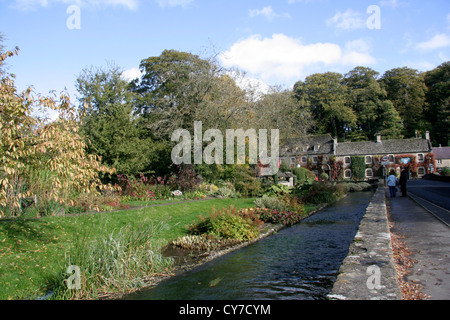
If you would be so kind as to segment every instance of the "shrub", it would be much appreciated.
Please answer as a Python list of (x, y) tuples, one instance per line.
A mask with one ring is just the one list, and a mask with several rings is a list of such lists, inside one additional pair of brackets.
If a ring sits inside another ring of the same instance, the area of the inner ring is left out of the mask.
[(254, 208), (244, 208), (246, 209), (242, 209), (237, 212), (238, 215), (258, 228), (264, 224), (264, 220), (263, 222), (260, 217), (256, 212), (255, 214)]
[(314, 181), (316, 177), (314, 173), (303, 167), (298, 168), (298, 167), (293, 170), (293, 174), (297, 177), (297, 182), (298, 184), (302, 184), (308, 180)]
[(290, 187), (286, 185), (276, 184), (274, 184), (270, 186), (266, 192), (266, 195), (279, 196), (280, 196), (291, 193), (292, 191), (291, 187)]
[(218, 196), (222, 198), (233, 198), (237, 197), (237, 195), (235, 191), (233, 186), (227, 187), (229, 186), (223, 186), (218, 189), (216, 193), (217, 195)]
[(240, 216), (235, 208), (231, 207), (227, 208), (224, 208), (220, 210), (212, 209), (210, 216), (206, 218), (200, 216), (201, 222), (196, 225), (189, 227), (190, 233), (194, 235), (210, 235), (217, 238), (232, 239), (243, 241), (247, 241), (256, 237), (259, 233), (258, 229), (251, 221), (247, 220)]
[(171, 242), (172, 245), (183, 249), (195, 251), (208, 251), (217, 250), (226, 247), (234, 245), (239, 243), (241, 241), (234, 239), (220, 239), (213, 237), (205, 235), (188, 235), (178, 238)]
[(325, 181), (329, 180), (329, 175), (326, 173), (322, 173), (321, 172), (320, 177), (323, 181)]
[(448, 167), (444, 167), (443, 169), (442, 167), (441, 174), (443, 176), (450, 176), (450, 168)]
[(166, 199), (172, 197), (172, 193), (173, 189), (169, 186), (168, 182), (165, 177), (148, 178), (142, 174), (140, 174), (139, 178), (132, 177), (128, 177), (124, 175), (118, 175), (119, 184), (122, 189), (122, 195), (127, 201), (142, 200), (153, 200)]
[(254, 208), (255, 212), (259, 215), (261, 220), (272, 223), (276, 224), (293, 225), (299, 223), (303, 218), (302, 213), (297, 212), (270, 210), (266, 208)]
[(291, 168), (289, 164), (285, 161), (282, 161), (280, 165), (279, 171), (280, 170), (282, 172), (287, 172), (291, 170)]
[(351, 158), (351, 162), (352, 176), (354, 180), (364, 180), (365, 176), (365, 171), (366, 167), (365, 162), (365, 157), (363, 156), (352, 156)]
[(327, 182), (314, 182), (311, 186), (309, 190), (303, 195), (303, 201), (307, 203), (317, 204), (326, 203), (330, 204), (333, 203), (343, 190), (337, 188), (334, 184)]
[(286, 195), (280, 198), (284, 206), (284, 210), (290, 212), (294, 212), (303, 216), (305, 213), (305, 211), (303, 203), (294, 195)]
[(201, 180), (198, 176), (194, 169), (193, 165), (180, 165), (176, 167), (176, 175), (171, 177), (169, 183), (172, 189), (178, 189), (182, 191), (192, 191), (198, 188), (201, 182)]
[(344, 183), (343, 186), (344, 192), (356, 192), (365, 191), (371, 189), (372, 186), (368, 183), (366, 182), (363, 182), (359, 183)]
[(251, 196), (258, 196), (262, 194), (261, 180), (254, 176), (256, 175), (250, 167), (243, 165), (236, 165), (233, 172), (233, 178), (235, 190), (242, 196), (246, 197)]
[(277, 198), (278, 197), (265, 195), (261, 198), (259, 198), (255, 200), (255, 205), (260, 208), (266, 208), (272, 210), (283, 211), (285, 208), (285, 203)]
[(85, 193), (79, 194), (74, 197), (72, 201), (72, 207), (68, 211), (76, 212), (93, 210), (102, 211), (107, 211), (115, 209), (125, 209), (129, 207), (128, 205), (122, 205), (120, 202), (120, 198), (118, 195), (111, 192), (107, 192), (99, 196), (99, 195), (91, 193)]

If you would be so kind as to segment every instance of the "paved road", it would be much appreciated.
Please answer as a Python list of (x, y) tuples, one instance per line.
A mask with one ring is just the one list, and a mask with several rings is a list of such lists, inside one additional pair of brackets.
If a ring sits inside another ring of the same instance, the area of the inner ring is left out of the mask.
[(438, 205), (450, 211), (450, 182), (445, 182), (429, 180), (409, 180), (407, 186), (407, 191), (413, 194)]
[(450, 226), (450, 183), (446, 182), (427, 180), (409, 180), (407, 186), (407, 190), (410, 197), (417, 202), (443, 222), (449, 226)]

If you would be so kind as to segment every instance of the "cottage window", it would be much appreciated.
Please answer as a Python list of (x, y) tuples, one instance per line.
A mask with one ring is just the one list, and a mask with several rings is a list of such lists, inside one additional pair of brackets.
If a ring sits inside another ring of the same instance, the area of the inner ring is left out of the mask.
[(351, 179), (352, 175), (352, 171), (349, 169), (348, 169), (344, 171), (344, 178), (349, 179)]
[(425, 168), (423, 167), (419, 167), (418, 170), (418, 175), (421, 176), (425, 175)]
[(318, 157), (314, 156), (313, 158), (312, 156), (312, 163), (317, 163), (318, 161)]
[(304, 164), (308, 163), (307, 162), (307, 158), (308, 157), (304, 156), (301, 158), (301, 162)]
[(388, 154), (388, 161), (390, 162), (394, 162), (395, 160), (394, 155), (390, 154), (389, 156)]
[(417, 157), (418, 162), (424, 162), (424, 155), (422, 154), (418, 154)]
[(365, 159), (365, 164), (372, 164), (372, 156), (366, 156)]
[(438, 159), (436, 160), (437, 164), (442, 164), (442, 160), (440, 159)]
[(344, 158), (344, 163), (347, 164), (351, 164), (351, 157), (347, 156), (345, 157)]
[(372, 178), (373, 176), (373, 172), (371, 168), (367, 168), (369, 169), (366, 169), (365, 176), (366, 174), (366, 178)]
[(292, 157), (294, 158), (291, 158), (291, 164), (295, 164), (296, 162), (296, 158)]

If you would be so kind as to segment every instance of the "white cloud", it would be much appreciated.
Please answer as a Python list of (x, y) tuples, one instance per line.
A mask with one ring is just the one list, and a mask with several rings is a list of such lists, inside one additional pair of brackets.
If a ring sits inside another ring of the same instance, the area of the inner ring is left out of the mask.
[(141, 71), (137, 68), (133, 68), (123, 71), (121, 76), (124, 80), (129, 81), (131, 81), (137, 78), (140, 78), (142, 75)]
[(347, 11), (343, 12), (338, 11), (334, 16), (326, 21), (327, 25), (334, 26), (340, 30), (351, 30), (364, 28), (366, 26), (365, 21), (361, 16), (361, 14), (352, 10), (353, 9), (348, 9)]
[(281, 17), (290, 18), (291, 16), (287, 13), (283, 14), (279, 14), (275, 13), (271, 6), (267, 6), (262, 9), (257, 9), (249, 10), (249, 13), (250, 17), (263, 16), (268, 20), (271, 21), (275, 19), (276, 18)]
[(139, 0), (15, 0), (14, 3), (15, 7), (21, 10), (33, 10), (39, 7), (47, 7), (54, 3), (73, 4), (81, 6), (88, 6), (92, 7), (105, 6), (113, 6), (124, 7), (130, 10), (134, 10), (138, 8)]
[(431, 39), (427, 41), (417, 44), (415, 48), (419, 51), (429, 51), (450, 46), (450, 36), (446, 34), (437, 34)]
[(350, 65), (354, 66), (361, 65), (367, 65), (375, 63), (375, 59), (368, 53), (370, 46), (366, 41), (361, 40), (357, 40), (350, 42), (343, 48), (336, 44), (330, 43), (316, 43), (304, 45), (299, 39), (291, 38), (282, 34), (275, 34), (270, 38), (263, 38), (259, 35), (253, 35), (232, 45), (229, 50), (221, 54), (219, 58), (224, 66), (229, 67), (237, 67), (266, 82), (270, 80), (285, 81), (296, 81), (305, 76), (305, 70), (309, 71), (317, 67), (328, 66)]
[(157, 0), (158, 5), (162, 8), (169, 7), (174, 7), (178, 6), (185, 7), (194, 1), (195, 0)]

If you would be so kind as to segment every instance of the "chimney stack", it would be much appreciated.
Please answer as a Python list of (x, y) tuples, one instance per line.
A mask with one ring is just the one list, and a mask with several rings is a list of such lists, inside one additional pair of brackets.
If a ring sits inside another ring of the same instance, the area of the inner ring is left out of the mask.
[(382, 143), (381, 136), (381, 134), (379, 133), (377, 133), (377, 143)]
[(337, 147), (338, 143), (338, 139), (339, 138), (335, 137), (333, 139), (333, 154), (336, 155)]
[(426, 134), (426, 140), (428, 140), (429, 142), (430, 138), (430, 132), (428, 131), (427, 130), (425, 136)]

